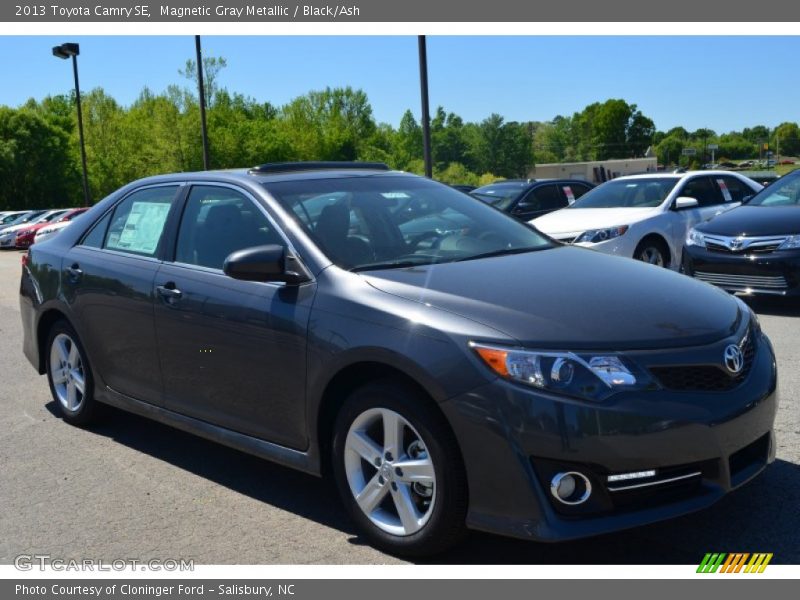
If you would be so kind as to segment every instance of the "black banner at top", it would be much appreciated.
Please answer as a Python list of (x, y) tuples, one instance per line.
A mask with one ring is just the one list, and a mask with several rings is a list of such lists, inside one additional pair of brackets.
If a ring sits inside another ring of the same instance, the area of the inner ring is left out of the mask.
[(670, 0), (666, 2), (644, 2), (640, 0), (611, 0), (604, 2), (593, 0), (574, 0), (570, 2), (519, 0), (348, 0), (343, 2), (312, 0), (262, 3), (245, 0), (132, 0), (39, 0), (32, 2), (17, 1), (0, 5), (0, 22), (279, 22), (563, 22), (747, 22), (800, 21), (800, 2), (761, 4), (743, 0)]

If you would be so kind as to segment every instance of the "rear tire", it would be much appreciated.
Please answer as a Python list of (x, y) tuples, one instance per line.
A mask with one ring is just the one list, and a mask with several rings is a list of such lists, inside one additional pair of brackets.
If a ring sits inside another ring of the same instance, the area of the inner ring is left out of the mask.
[(53, 324), (49, 333), (45, 352), (47, 377), (51, 393), (58, 411), (65, 421), (76, 426), (84, 426), (90, 424), (96, 417), (97, 403), (94, 399), (94, 382), (92, 372), (84, 349), (73, 327), (67, 321), (61, 320)]
[(381, 381), (359, 388), (348, 397), (338, 415), (334, 427), (332, 457), (334, 480), (345, 507), (360, 529), (374, 546), (389, 553), (411, 557), (429, 556), (443, 551), (458, 543), (466, 535), (467, 489), (465, 470), (456, 441), (444, 418), (430, 401), (412, 388), (389, 381)]

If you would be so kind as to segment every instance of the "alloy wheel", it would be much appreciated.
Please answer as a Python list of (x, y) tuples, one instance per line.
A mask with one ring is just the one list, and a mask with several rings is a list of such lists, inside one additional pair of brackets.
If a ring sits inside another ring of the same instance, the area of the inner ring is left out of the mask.
[(657, 266), (662, 267), (664, 266), (664, 259), (661, 252), (657, 247), (649, 246), (643, 249), (639, 255), (639, 259), (644, 262)]
[(83, 361), (78, 347), (72, 338), (64, 333), (60, 333), (53, 339), (50, 351), (50, 364), (51, 378), (55, 395), (62, 407), (71, 413), (77, 412), (81, 407), (84, 401), (86, 393), (85, 376)]
[(350, 490), (357, 505), (375, 526), (387, 533), (398, 536), (409, 536), (421, 530), (430, 519), (437, 497), (436, 476), (433, 462), (421, 437), (411, 424), (400, 413), (384, 408), (371, 408), (360, 414), (350, 426), (345, 442), (344, 467)]

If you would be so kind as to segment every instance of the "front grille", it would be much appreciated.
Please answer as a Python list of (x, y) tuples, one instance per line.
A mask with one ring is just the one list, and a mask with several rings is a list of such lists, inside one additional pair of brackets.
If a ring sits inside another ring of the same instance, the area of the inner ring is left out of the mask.
[(784, 276), (780, 275), (772, 276), (746, 275), (740, 275), (694, 271), (694, 277), (700, 280), (723, 288), (744, 289), (758, 289), (774, 291), (784, 291), (788, 288), (788, 284)]
[(705, 246), (708, 251), (729, 254), (738, 254), (742, 255), (763, 254), (770, 253), (778, 249), (786, 240), (787, 236), (767, 236), (753, 237), (739, 236), (733, 237), (714, 235), (705, 235)]
[[(746, 255), (754, 254), (764, 254), (774, 252), (781, 244), (781, 242), (776, 242), (763, 245), (749, 247), (743, 251)], [(712, 252), (717, 252), (729, 254), (733, 254), (742, 253), (742, 250), (733, 250), (724, 245), (715, 243), (707, 240), (706, 243), (706, 249)]]
[(711, 392), (722, 392), (731, 390), (742, 384), (747, 377), (752, 366), (755, 354), (755, 345), (752, 334), (748, 333), (741, 346), (744, 362), (742, 370), (736, 375), (729, 373), (723, 366), (711, 365), (681, 365), (657, 367), (650, 367), (651, 372), (663, 388), (673, 391), (690, 392), (694, 391)]

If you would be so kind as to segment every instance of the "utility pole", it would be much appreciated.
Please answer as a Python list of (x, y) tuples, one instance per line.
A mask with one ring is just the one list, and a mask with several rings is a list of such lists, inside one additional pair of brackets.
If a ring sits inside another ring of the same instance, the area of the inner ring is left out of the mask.
[(199, 100), (201, 123), (201, 128), (203, 152), (203, 158), (204, 170), (210, 170), (210, 156), (206, 117), (206, 104), (203, 71), (201, 44), (200, 35), (195, 36), (196, 55), (198, 76)]
[(418, 39), (419, 64), (420, 72), (420, 84), (422, 111), (423, 149), (425, 172), (425, 177), (432, 178), (432, 162), (431, 149), (429, 108), (427, 63), (426, 36), (420, 35)]

